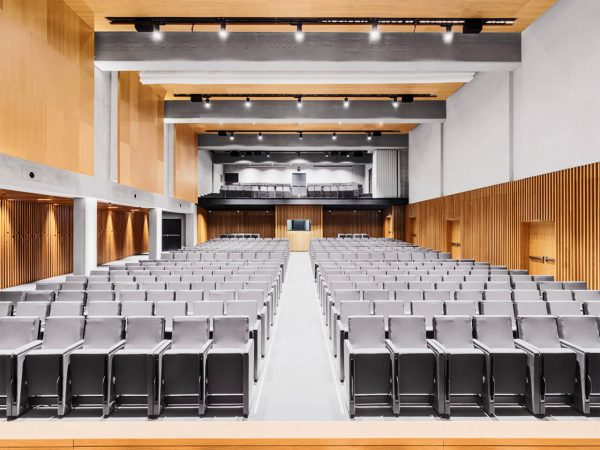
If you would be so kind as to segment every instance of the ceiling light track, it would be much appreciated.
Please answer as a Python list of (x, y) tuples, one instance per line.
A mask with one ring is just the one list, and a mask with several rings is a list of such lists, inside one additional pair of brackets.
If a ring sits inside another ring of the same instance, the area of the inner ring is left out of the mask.
[[(260, 140), (267, 134), (302, 134), (300, 135), (313, 134), (317, 135), (326, 134), (333, 134), (336, 138), (340, 135), (345, 134), (365, 134), (372, 137), (378, 137), (382, 136), (383, 132), (379, 130), (309, 130), (268, 130), (263, 129), (259, 130), (241, 130), (243, 129), (213, 130), (209, 129), (204, 131), (203, 134), (214, 133), (224, 137), (230, 137), (238, 134), (257, 135)], [(387, 134), (401, 134), (401, 131), (390, 131), (392, 130), (384, 132)]]
[(349, 107), (349, 99), (379, 98), (388, 99), (399, 99), (404, 103), (409, 103), (416, 99), (426, 98), (429, 99), (438, 97), (434, 94), (419, 93), (415, 94), (324, 94), (240, 94), (187, 94), (177, 93), (172, 96), (179, 98), (188, 98), (193, 102), (202, 102), (208, 99), (237, 99), (244, 100), (248, 106), (252, 99), (267, 98), (280, 98), (295, 99), (299, 100), (309, 98), (323, 98), (342, 99), (345, 107)]

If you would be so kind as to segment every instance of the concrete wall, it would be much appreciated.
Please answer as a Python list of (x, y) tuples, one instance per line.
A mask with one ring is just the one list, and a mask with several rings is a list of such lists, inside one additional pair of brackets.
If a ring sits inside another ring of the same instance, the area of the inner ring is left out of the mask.
[(210, 151), (200, 149), (198, 152), (198, 195), (201, 196), (214, 192), (213, 187), (213, 162), (212, 155)]
[(600, 71), (600, 58), (594, 56), (600, 47), (600, 34), (595, 32), (596, 22), (600, 14), (600, 3), (596, 0), (559, 0), (556, 5), (524, 31), (522, 42), (522, 65), (513, 73), (481, 73), (449, 98), (447, 105), (447, 116), (441, 135), (436, 131), (437, 125), (427, 124), (418, 127), (410, 133), (410, 159), (409, 163), (410, 201), (414, 202), (586, 164), (600, 160), (600, 135), (597, 131), (597, 114), (600, 97), (596, 84)]

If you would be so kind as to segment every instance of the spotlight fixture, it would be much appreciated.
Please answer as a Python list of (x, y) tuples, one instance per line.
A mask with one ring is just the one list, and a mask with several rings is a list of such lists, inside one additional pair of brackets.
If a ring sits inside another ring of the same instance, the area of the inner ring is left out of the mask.
[(303, 132), (299, 132), (298, 135), (299, 139), (302, 140), (303, 140)]
[(454, 33), (452, 30), (452, 25), (445, 25), (445, 30), (442, 35), (442, 39), (445, 44), (451, 44), (453, 41), (454, 37)]
[(218, 33), (221, 40), (223, 40), (227, 39), (229, 32), (228, 34), (226, 23), (221, 21), (219, 31)]
[(392, 105), (394, 108), (398, 108), (398, 99), (397, 97), (393, 97), (392, 100)]
[(329, 153), (325, 153), (325, 158), (329, 158)]
[(349, 99), (348, 97), (345, 97), (343, 103), (344, 108), (348, 108), (350, 104)]
[(347, 152), (346, 157), (349, 158), (350, 156), (349, 152), (348, 154)]
[(262, 132), (259, 132), (258, 135), (258, 140), (261, 140), (262, 142), (263, 137)]
[(368, 132), (367, 135), (367, 140), (370, 141), (372, 140), (372, 132)]
[(379, 26), (377, 22), (374, 22), (371, 26), (371, 30), (369, 36), (369, 40), (372, 42), (376, 42), (380, 40), (381, 36), (381, 34), (379, 30)]
[(244, 158), (246, 157), (246, 152), (241, 152), (241, 157)]
[(296, 42), (303, 42), (305, 36), (303, 30), (302, 23), (298, 23), (296, 26), (295, 38)]
[(206, 109), (210, 109), (211, 107), (210, 99), (211, 98), (207, 97), (206, 96), (204, 105)]
[(297, 99), (297, 106), (298, 108), (302, 108), (303, 104), (302, 102), (302, 98), (300, 95)]
[(267, 158), (270, 158), (270, 152), (267, 152), (266, 155)]
[(337, 140), (337, 134), (338, 133), (334, 132), (332, 134), (332, 140)]
[(233, 131), (229, 133), (229, 137), (230, 141), (233, 141), (235, 138), (234, 133)]
[(158, 24), (153, 24), (152, 39), (152, 40), (156, 42), (161, 41), (163, 37), (163, 33), (160, 30), (160, 25)]
[(247, 108), (251, 107), (251, 102), (250, 97), (246, 97), (245, 101), (245, 105)]

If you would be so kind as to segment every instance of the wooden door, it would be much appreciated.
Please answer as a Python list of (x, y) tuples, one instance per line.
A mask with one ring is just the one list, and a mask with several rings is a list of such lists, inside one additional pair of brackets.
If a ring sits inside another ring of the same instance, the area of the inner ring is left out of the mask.
[(447, 237), (448, 241), (447, 246), (447, 251), (451, 253), (451, 259), (462, 259), (462, 248), (461, 229), (459, 220), (448, 220), (447, 223)]
[(394, 238), (393, 231), (393, 219), (392, 215), (389, 215), (385, 217), (384, 222), (384, 237), (387, 238)]
[(532, 222), (527, 225), (528, 231), (527, 256), (529, 273), (536, 275), (549, 275), (556, 276), (556, 227), (555, 222)]
[(416, 217), (410, 217), (408, 220), (407, 224), (406, 235), (406, 242), (417, 244), (416, 223)]

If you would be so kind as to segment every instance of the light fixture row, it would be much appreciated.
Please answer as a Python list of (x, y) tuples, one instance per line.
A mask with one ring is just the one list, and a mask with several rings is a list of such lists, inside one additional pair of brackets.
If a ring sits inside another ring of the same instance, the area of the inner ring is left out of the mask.
[[(373, 137), (378, 137), (382, 135), (382, 131), (369, 131), (365, 132), (361, 131), (344, 131), (348, 134), (365, 133), (367, 141), (371, 141)], [(227, 136), (231, 142), (235, 140), (235, 131), (220, 131), (217, 133), (221, 136)], [(299, 140), (303, 140), (305, 131), (290, 131), (286, 132), (282, 131), (277, 131), (278, 134), (285, 133), (297, 133)], [(338, 137), (338, 132), (334, 131), (331, 134), (331, 139), (335, 141)], [(257, 140), (262, 141), (263, 139), (263, 132), (259, 131), (257, 134)], [(316, 131), (312, 134), (323, 134), (323, 131)]]

